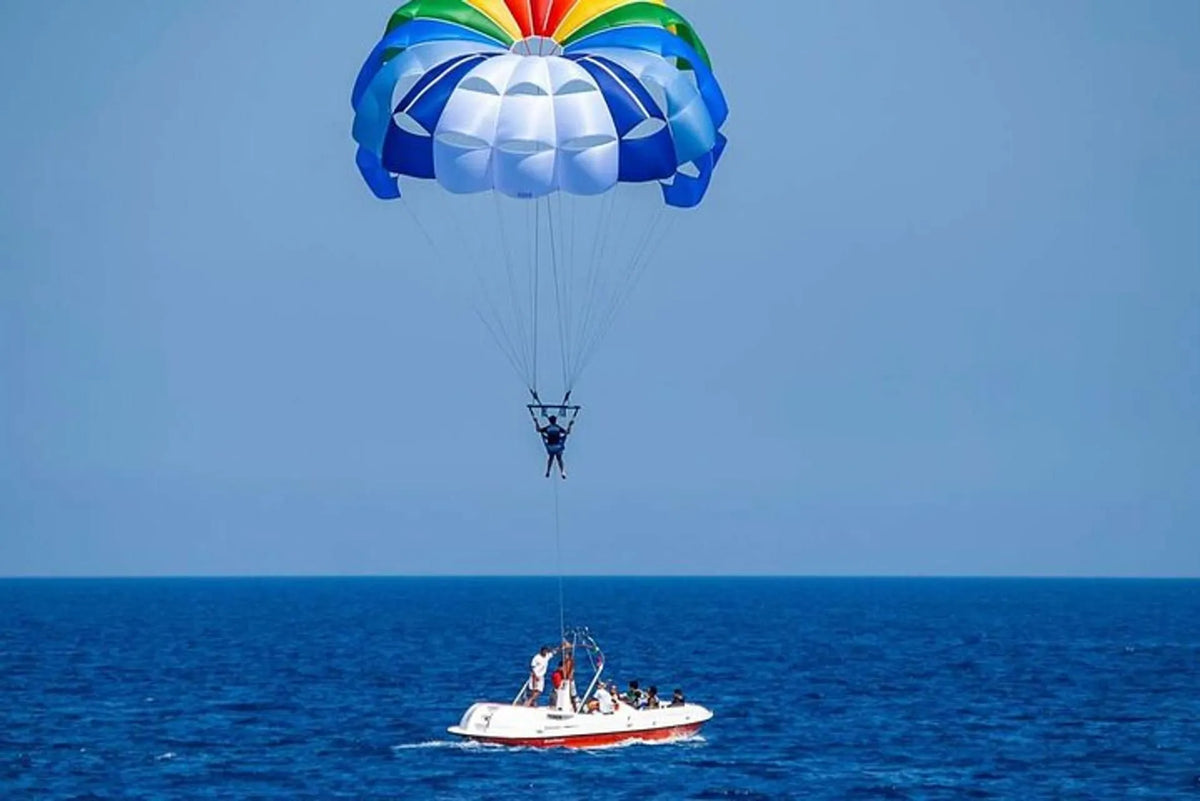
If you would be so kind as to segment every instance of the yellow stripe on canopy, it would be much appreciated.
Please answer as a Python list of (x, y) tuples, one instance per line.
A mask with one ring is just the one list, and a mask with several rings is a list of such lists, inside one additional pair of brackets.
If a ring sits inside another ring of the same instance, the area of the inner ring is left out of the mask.
[(516, 41), (522, 40), (524, 36), (517, 22), (503, 0), (462, 0), (468, 5), (472, 6), (491, 19), (502, 28)]
[(554, 32), (553, 37), (560, 42), (565, 40), (573, 33), (599, 16), (622, 6), (635, 2), (649, 2), (665, 6), (665, 0), (579, 0)]

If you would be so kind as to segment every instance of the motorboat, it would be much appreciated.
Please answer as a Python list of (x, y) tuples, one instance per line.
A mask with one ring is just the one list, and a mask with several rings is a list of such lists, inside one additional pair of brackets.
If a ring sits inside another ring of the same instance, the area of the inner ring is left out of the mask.
[[(529, 678), (511, 703), (479, 702), (468, 708), (457, 725), (447, 728), (450, 734), (475, 742), (505, 746), (591, 748), (638, 742), (657, 742), (678, 740), (694, 735), (714, 716), (712, 711), (696, 703), (662, 701), (655, 707), (635, 698), (632, 704), (627, 697), (616, 697), (604, 687), (601, 678), (605, 666), (603, 654), (587, 630), (576, 630), (562, 641), (563, 660), (567, 668), (562, 685), (552, 694), (550, 706), (532, 706), (524, 704), (530, 696)], [(594, 673), (584, 693), (576, 696), (573, 663), (580, 653), (586, 654)]]

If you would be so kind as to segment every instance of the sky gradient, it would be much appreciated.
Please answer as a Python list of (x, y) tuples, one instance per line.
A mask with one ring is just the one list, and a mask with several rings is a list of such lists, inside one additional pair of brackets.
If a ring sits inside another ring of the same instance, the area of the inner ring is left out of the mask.
[[(728, 149), (705, 204), (683, 217), (578, 389), (586, 408), (567, 456), (572, 476), (560, 489), (565, 570), (579, 574), (1200, 575), (1200, 4), (825, 2), (676, 2), (704, 38), (732, 107)], [(354, 169), (349, 90), (395, 3), (10, 0), (0, 8), (0, 243), (0, 575), (371, 574), (554, 573), (553, 497), (520, 385), (452, 285), (404, 213), (373, 199)]]

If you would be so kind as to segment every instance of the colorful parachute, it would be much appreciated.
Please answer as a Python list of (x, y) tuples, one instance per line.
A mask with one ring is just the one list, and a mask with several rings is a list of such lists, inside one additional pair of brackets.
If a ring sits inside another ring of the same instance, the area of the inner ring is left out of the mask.
[[(662, 239), (662, 208), (696, 206), (704, 198), (727, 141), (720, 131), (729, 113), (705, 46), (688, 22), (660, 0), (412, 0), (398, 9), (360, 71), (352, 96), (358, 167), (373, 193), (386, 200), (404, 197), (421, 201), (407, 204), (433, 247), (478, 245), (475, 253), (445, 263), (468, 263), (477, 271), (478, 313), (530, 389), (537, 389), (540, 338), (556, 332), (565, 390), (569, 390)], [(539, 300), (549, 272), (553, 281), (553, 314)], [(653, 208), (626, 199), (646, 196), (639, 186), (654, 190)], [(450, 213), (428, 213), (446, 198), (457, 199)], [(458, 215), (458, 230), (428, 231)], [(441, 198), (412, 193), (423, 185), (435, 185)], [(469, 197), (489, 198), (473, 206)]]
[(685, 19), (661, 2), (624, 0), (414, 0), (399, 8), (361, 70), (353, 92), (358, 164), (369, 186), (383, 199), (399, 197), (396, 175), (435, 180), (454, 194), (494, 190), (512, 197), (540, 197), (560, 190), (575, 195), (601, 194), (619, 182), (661, 181), (666, 204), (685, 207), (700, 203), (726, 142), (720, 131), (728, 110), (703, 44)]

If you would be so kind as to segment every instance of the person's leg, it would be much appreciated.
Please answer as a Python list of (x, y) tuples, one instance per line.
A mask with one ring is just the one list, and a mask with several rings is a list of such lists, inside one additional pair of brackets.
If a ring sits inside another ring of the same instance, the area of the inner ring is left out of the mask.
[(550, 477), (550, 473), (554, 462), (554, 454), (548, 454), (547, 464), (545, 473), (545, 477), (548, 478)]
[(563, 461), (563, 456), (561, 451), (555, 455), (555, 456), (562, 478), (566, 478), (566, 474), (565, 467)]

